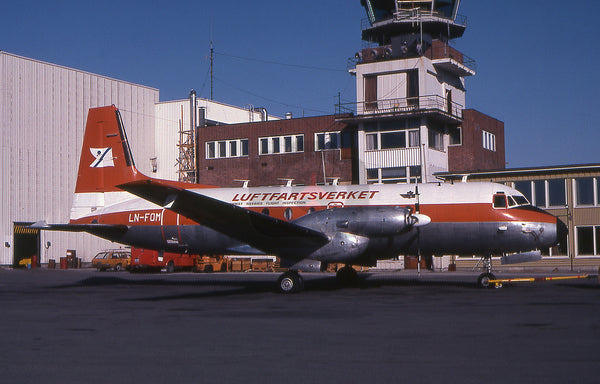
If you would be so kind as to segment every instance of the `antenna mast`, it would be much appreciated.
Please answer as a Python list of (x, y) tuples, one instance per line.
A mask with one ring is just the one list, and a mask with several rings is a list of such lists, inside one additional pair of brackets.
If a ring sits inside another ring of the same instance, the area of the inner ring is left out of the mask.
[(211, 79), (210, 86), (210, 100), (213, 100), (213, 74), (214, 58), (214, 54), (213, 43), (211, 40), (210, 45), (210, 81)]

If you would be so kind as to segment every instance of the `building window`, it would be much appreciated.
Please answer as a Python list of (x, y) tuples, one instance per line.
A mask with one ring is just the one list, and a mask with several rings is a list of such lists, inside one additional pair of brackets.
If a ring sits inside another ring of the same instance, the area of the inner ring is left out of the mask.
[(394, 131), (372, 132), (366, 134), (366, 150), (375, 150), (398, 149), (415, 147), (419, 147), (420, 143), (419, 129), (414, 130), (402, 130)]
[(532, 182), (530, 181), (518, 181), (516, 182), (515, 183), (515, 189), (516, 189), (522, 193), (526, 198), (534, 204), (533, 202), (532, 195)]
[(331, 149), (339, 149), (341, 141), (340, 138), (340, 132), (325, 132), (323, 133), (315, 133), (315, 151), (319, 151)]
[(496, 135), (487, 131), (483, 130), (482, 129), (483, 143), (483, 148), (492, 151), (496, 152)]
[(409, 167), (400, 167), (378, 168), (367, 169), (367, 184), (387, 184), (410, 183), (417, 183), (421, 182), (421, 166), (411, 166)]
[(303, 135), (290, 135), (288, 136), (281, 136), (265, 137), (259, 138), (259, 155), (304, 152), (304, 140)]
[(533, 182), (533, 186), (534, 190), (533, 195), (533, 199), (529, 200), (532, 201), (532, 204), (538, 207), (545, 208), (546, 206), (546, 182), (543, 180), (538, 180)]
[(598, 235), (600, 231), (600, 227), (596, 226), (581, 226), (576, 228), (576, 246), (577, 256), (591, 256), (598, 255)]
[(549, 179), (551, 180), (518, 181), (514, 183), (514, 187), (526, 196), (532, 205), (542, 208), (557, 207), (564, 207), (566, 204), (565, 183), (565, 179)]
[(575, 181), (575, 195), (576, 199), (575, 202), (576, 206), (588, 206), (595, 205), (595, 198), (596, 194), (594, 191), (596, 187), (596, 178), (576, 178)]
[(549, 207), (562, 207), (566, 206), (566, 196), (565, 179), (552, 179), (547, 181), (548, 187), (548, 199)]
[(444, 147), (443, 146), (443, 136), (442, 132), (437, 130), (433, 129), (430, 128), (428, 132), (429, 144), (429, 148), (435, 149), (441, 151), (443, 151)]
[(206, 145), (206, 158), (209, 159), (214, 158), (216, 157), (215, 150), (215, 142), (207, 142)]
[(463, 128), (459, 127), (455, 129), (450, 129), (449, 134), (449, 145), (453, 145), (458, 146), (462, 145), (462, 129)]
[(206, 159), (225, 158), (239, 157), (243, 157), (248, 156), (248, 139), (237, 139), (235, 140), (214, 141), (206, 142)]
[(295, 135), (296, 141), (296, 148), (297, 152), (303, 152), (304, 150), (304, 139), (303, 135), (297, 135), (296, 137)]

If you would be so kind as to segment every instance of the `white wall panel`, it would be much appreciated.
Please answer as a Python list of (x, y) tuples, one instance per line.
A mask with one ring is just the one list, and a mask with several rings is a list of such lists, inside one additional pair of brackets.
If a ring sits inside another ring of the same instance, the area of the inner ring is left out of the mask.
[[(155, 154), (157, 158), (158, 168), (157, 173), (154, 175), (159, 178), (174, 180), (178, 180), (178, 165), (177, 160), (179, 156), (179, 151), (177, 146), (180, 141), (179, 133), (181, 124), (187, 132), (190, 128), (190, 103), (189, 99), (175, 101), (156, 103), (156, 116), (155, 123), (156, 141)], [(221, 124), (234, 124), (255, 121), (261, 121), (261, 114), (258, 112), (251, 112), (247, 109), (232, 106), (204, 99), (197, 99), (198, 108), (203, 108), (206, 112), (205, 116), (207, 120), (215, 121)], [(269, 120), (278, 118), (270, 116)]]

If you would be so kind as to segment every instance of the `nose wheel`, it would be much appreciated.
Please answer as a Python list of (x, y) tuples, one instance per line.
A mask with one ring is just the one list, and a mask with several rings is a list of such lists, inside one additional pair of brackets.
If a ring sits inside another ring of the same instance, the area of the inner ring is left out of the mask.
[(477, 282), (478, 286), (482, 288), (490, 288), (496, 286), (489, 281), (493, 280), (497, 280), (496, 279), (495, 275), (489, 272), (486, 272), (479, 275)]
[(482, 288), (489, 288), (494, 287), (498, 288), (502, 286), (489, 282), (496, 279), (495, 275), (492, 272), (492, 255), (486, 255), (482, 257), (483, 265), (487, 272), (480, 274), (477, 281), (477, 285)]

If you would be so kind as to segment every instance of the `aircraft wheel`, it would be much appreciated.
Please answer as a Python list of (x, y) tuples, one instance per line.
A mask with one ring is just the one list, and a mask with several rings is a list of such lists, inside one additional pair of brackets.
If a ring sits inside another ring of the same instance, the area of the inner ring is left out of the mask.
[(496, 278), (494, 274), (486, 272), (487, 273), (482, 273), (478, 278), (477, 283), (479, 287), (484, 288), (490, 288), (494, 285), (490, 284), (490, 280), (495, 280)]
[(175, 269), (174, 263), (171, 261), (169, 261), (166, 267), (166, 273), (174, 273)]
[(294, 293), (298, 292), (302, 290), (304, 285), (302, 277), (298, 273), (297, 271), (289, 271), (284, 273), (279, 277), (278, 282), (278, 288), (281, 293)]
[(337, 271), (336, 276), (337, 283), (343, 286), (356, 286), (358, 283), (358, 276), (357, 272), (353, 268), (349, 266), (345, 266)]

